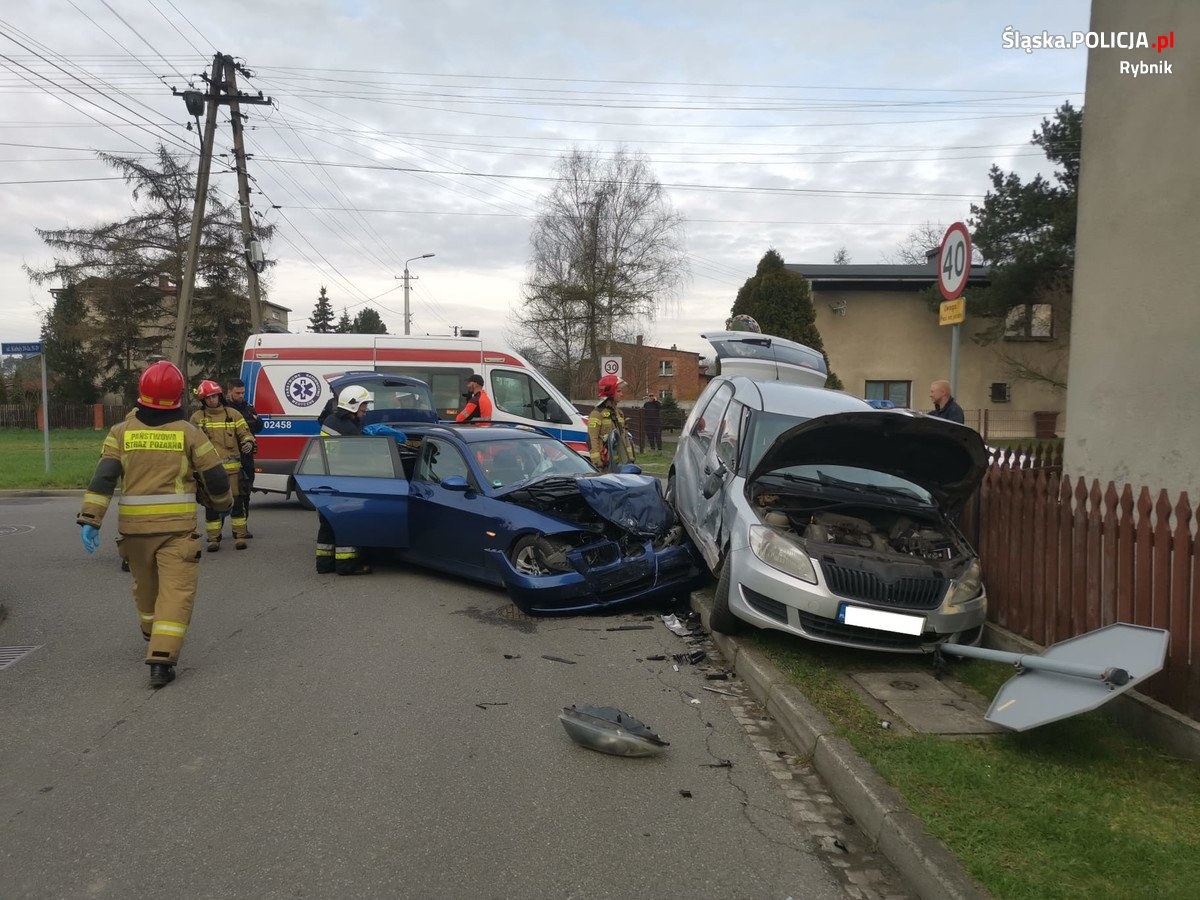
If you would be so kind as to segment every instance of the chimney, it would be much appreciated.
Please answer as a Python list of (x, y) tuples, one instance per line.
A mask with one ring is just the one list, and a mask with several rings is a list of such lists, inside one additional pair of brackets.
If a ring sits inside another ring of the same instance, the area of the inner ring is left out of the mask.
[(636, 336), (636, 345), (641, 346), (643, 343), (643, 335), (640, 334)]

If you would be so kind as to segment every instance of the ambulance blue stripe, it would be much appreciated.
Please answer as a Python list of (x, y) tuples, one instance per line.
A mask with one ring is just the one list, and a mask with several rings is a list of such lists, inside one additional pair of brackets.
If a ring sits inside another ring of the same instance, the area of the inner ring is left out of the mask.
[(250, 404), (255, 403), (255, 394), (258, 374), (262, 367), (262, 363), (255, 361), (243, 361), (240, 376), (241, 380), (246, 384), (246, 390), (245, 401)]

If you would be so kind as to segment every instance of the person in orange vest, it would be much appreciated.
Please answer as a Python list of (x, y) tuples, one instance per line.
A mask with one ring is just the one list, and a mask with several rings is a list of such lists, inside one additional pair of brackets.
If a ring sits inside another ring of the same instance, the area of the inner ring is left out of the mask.
[(234, 505), (223, 461), (205, 434), (188, 422), (180, 404), (185, 381), (178, 368), (165, 360), (154, 363), (140, 375), (138, 403), (134, 413), (110, 429), (77, 518), (84, 548), (90, 556), (98, 548), (100, 527), (119, 482), (122, 490), (118, 504), (118, 551), (131, 567), (134, 599), (143, 637), (149, 644), (145, 663), (150, 666), (150, 685), (156, 689), (172, 682), (193, 609), (198, 584), (199, 534), (195, 531), (198, 487), (215, 509), (227, 511)]
[(455, 422), (471, 421), (475, 419), (490, 420), (493, 414), (493, 407), (492, 402), (484, 389), (484, 378), (478, 374), (472, 374), (468, 380), (467, 391), (464, 395), (466, 404), (456, 417)]

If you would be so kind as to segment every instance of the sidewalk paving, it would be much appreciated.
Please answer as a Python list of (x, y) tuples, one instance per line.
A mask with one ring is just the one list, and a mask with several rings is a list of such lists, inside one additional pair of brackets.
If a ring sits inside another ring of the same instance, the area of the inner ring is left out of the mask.
[(992, 896), (965, 871), (964, 867), (942, 842), (928, 833), (900, 796), (827, 720), (765, 655), (736, 638), (712, 631), (709, 625), (712, 591), (708, 589), (692, 593), (691, 604), (732, 669), (745, 682), (768, 713), (776, 719), (801, 756), (808, 757), (837, 800), (855, 820), (859, 828), (900, 873), (910, 888), (923, 900), (976, 900)]

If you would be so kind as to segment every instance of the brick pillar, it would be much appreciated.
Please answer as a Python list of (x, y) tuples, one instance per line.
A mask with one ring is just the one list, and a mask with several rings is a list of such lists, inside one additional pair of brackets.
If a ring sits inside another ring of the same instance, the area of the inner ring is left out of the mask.
[(36, 429), (40, 431), (45, 430), (45, 424), (44, 420), (43, 407), (39, 404), (36, 408)]
[(93, 428), (96, 430), (104, 430), (104, 409), (103, 404), (92, 404)]

